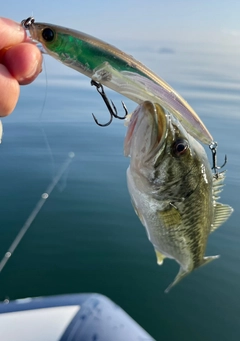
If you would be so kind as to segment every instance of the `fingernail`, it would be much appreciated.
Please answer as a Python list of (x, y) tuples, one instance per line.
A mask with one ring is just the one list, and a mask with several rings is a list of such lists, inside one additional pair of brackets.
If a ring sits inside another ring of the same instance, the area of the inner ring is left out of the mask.
[(25, 32), (25, 31), (21, 25), (21, 24), (11, 20), (7, 18), (0, 17), (0, 26), (1, 24), (9, 26), (10, 28), (14, 30), (19, 31)]

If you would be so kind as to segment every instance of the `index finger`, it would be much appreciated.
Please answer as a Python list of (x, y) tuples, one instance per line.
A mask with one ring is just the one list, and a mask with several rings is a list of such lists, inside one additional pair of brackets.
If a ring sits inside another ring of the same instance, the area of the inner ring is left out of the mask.
[(20, 43), (26, 40), (27, 36), (25, 29), (21, 26), (21, 24), (15, 22), (9, 19), (0, 17), (0, 50)]

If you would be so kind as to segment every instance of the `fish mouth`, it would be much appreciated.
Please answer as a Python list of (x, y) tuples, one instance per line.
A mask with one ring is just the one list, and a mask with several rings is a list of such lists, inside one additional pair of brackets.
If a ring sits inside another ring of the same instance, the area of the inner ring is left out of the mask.
[(159, 104), (153, 103), (149, 101), (146, 101), (139, 105), (136, 109), (132, 114), (128, 126), (128, 130), (125, 138), (124, 147), (124, 152), (125, 156), (136, 157), (142, 160), (143, 162), (155, 157), (157, 152), (161, 149), (167, 133), (168, 121), (167, 115), (164, 110)]

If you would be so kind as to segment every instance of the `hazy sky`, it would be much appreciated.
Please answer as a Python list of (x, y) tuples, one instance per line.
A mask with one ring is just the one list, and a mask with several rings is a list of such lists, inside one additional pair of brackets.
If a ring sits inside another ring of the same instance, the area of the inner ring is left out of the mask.
[[(215, 52), (220, 51), (221, 55), (225, 54), (230, 56), (232, 61), (228, 65), (232, 65), (235, 72), (240, 50), (240, 1), (226, 0), (185, 0), (181, 1), (173, 0), (123, 0), (119, 1), (97, 0), (57, 0), (49, 0), (33, 1), (23, 0), (19, 1), (13, 0), (1, 0), (1, 15), (19, 22), (33, 15), (36, 21), (60, 25), (75, 29), (92, 35), (114, 45), (138, 59), (166, 80), (170, 82), (177, 77), (177, 69), (181, 69), (188, 61), (188, 50), (195, 51), (195, 57), (190, 59), (196, 62), (197, 56), (203, 53), (210, 58), (215, 58), (211, 65), (212, 70), (217, 65), (219, 57)], [(71, 72), (73, 76), (77, 73), (65, 67), (51, 58), (46, 58), (47, 75), (56, 74), (65, 75)], [(158, 54), (160, 49), (169, 49), (179, 52), (174, 60), (168, 53), (161, 60)], [(185, 52), (182, 58), (180, 52), (183, 48)], [(82, 77), (86, 82), (90, 82), (86, 77)], [(226, 72), (230, 72), (228, 67)], [(211, 55), (214, 50), (215, 54)]]
[[(44, 0), (38, 1), (30, 0), (1, 0), (1, 10), (0, 15), (20, 22), (30, 16), (34, 16), (36, 21), (49, 23), (69, 27), (90, 34), (118, 47), (142, 62), (170, 84), (191, 102), (189, 91), (183, 90), (192, 82), (200, 81), (194, 78), (200, 67), (202, 74), (200, 82), (209, 80), (217, 82), (220, 76), (228, 82), (233, 79), (235, 86), (239, 86), (238, 74), (240, 59), (240, 0), (182, 0), (150, 0), (146, 1), (140, 0), (123, 0), (119, 1), (97, 0)], [(79, 87), (89, 87), (90, 82), (88, 78), (46, 56), (42, 74), (38, 77), (37, 82), (46, 86), (46, 74), (49, 81), (49, 86), (59, 84), (59, 77), (55, 81), (55, 76), (64, 77), (64, 84), (69, 84)], [(38, 96), (41, 102), (43, 93)], [(181, 82), (187, 86), (181, 87)], [(27, 86), (26, 93), (30, 90)], [(23, 86), (21, 92), (25, 91)]]
[(114, 39), (121, 40), (123, 39), (144, 41), (145, 40), (190, 41), (196, 39), (206, 39), (210, 41), (219, 38), (222, 34), (231, 36), (239, 39), (240, 29), (240, 0), (200, 0), (196, 1), (192, 0), (152, 0), (145, 1), (141, 0), (137, 1), (131, 0), (112, 1), (104, 0), (65, 0), (51, 1), (47, 0), (35, 1), (31, 1), (23, 0), (19, 1), (13, 0), (1, 0), (1, 16), (9, 17), (19, 22), (29, 16), (34, 15), (36, 21), (53, 23), (64, 26), (70, 27), (88, 33), (106, 40), (111, 39), (111, 43)]

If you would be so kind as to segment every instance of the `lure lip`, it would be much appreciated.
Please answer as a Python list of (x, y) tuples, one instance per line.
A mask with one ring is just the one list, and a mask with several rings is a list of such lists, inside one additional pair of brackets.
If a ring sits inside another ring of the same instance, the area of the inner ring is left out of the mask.
[(41, 43), (39, 43), (36, 41), (37, 44), (36, 45), (42, 54), (47, 54), (47, 51)]
[(127, 134), (126, 134), (124, 142), (124, 154), (126, 157), (131, 156), (130, 149), (131, 140), (134, 133), (135, 128), (138, 120), (137, 112), (138, 108), (131, 114), (131, 117), (129, 121), (127, 126), (128, 126)]

